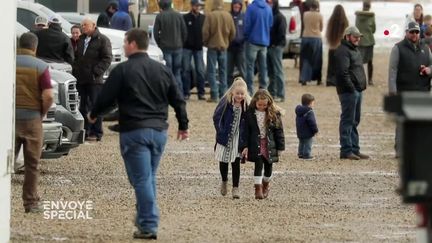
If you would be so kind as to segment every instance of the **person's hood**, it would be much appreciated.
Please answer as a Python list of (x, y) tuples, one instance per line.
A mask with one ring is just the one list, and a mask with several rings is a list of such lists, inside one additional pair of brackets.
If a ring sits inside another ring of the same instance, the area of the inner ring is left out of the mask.
[(273, 14), (275, 14), (279, 12), (279, 1), (277, 0), (273, 0), (272, 10)]
[(223, 0), (214, 0), (213, 3), (212, 10), (218, 10), (223, 9)]
[(108, 9), (112, 6), (116, 9), (118, 9), (118, 2), (115, 0), (111, 0), (108, 4), (105, 10), (106, 11), (108, 12)]
[(295, 110), (296, 115), (298, 116), (302, 116), (311, 110), (312, 110), (312, 108), (307, 106), (302, 105), (298, 105)]
[(255, 0), (251, 3), (253, 4), (257, 4), (256, 5), (261, 8), (265, 8), (267, 5), (267, 3), (263, 0)]
[[(243, 7), (243, 1), (241, 0), (232, 0), (231, 5), (231, 13), (234, 13), (233, 9), (233, 5), (238, 3), (239, 4), (241, 5), (240, 12), (242, 11)], [(236, 14), (238, 14), (237, 12)]]
[(51, 29), (62, 32), (62, 28), (60, 24), (54, 23), (50, 23), (48, 27), (50, 29)]
[(165, 10), (171, 8), (172, 0), (160, 0), (159, 3), (159, 7), (163, 10)]
[(128, 13), (129, 0), (119, 0), (119, 11), (122, 11)]
[(357, 11), (356, 10), (355, 15), (360, 16), (369, 16), (367, 17), (371, 16), (374, 16), (375, 14), (374, 12), (366, 11)]

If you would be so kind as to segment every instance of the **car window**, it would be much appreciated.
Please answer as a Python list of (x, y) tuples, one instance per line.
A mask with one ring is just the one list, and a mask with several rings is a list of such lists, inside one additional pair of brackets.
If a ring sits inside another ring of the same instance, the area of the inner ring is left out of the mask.
[(18, 8), (17, 11), (17, 18), (18, 22), (24, 26), (28, 29), (32, 29), (34, 24), (34, 21), (37, 16), (35, 13), (24, 9)]
[(34, 2), (36, 2), (41, 4), (57, 12), (77, 12), (77, 7), (78, 5), (77, 0), (38, 0)]

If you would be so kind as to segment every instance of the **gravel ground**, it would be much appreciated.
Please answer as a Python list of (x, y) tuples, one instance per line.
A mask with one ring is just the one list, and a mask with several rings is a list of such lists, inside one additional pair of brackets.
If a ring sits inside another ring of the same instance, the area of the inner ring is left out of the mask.
[[(281, 157), (281, 162), (274, 166), (274, 175), (269, 198), (259, 201), (254, 199), (253, 178), (253, 163), (242, 164), (240, 188), (241, 199), (234, 201), (230, 196), (222, 197), (218, 191), (220, 183), (218, 165), (213, 156), (214, 133), (211, 118), (215, 105), (200, 101), (194, 95), (188, 103), (191, 137), (189, 141), (180, 142), (175, 140), (177, 125), (174, 119), (174, 112), (170, 111), (169, 141), (159, 169), (158, 184), (158, 195), (161, 217), (158, 241), (164, 242), (412, 242), (415, 238), (415, 214), (412, 206), (401, 204), (400, 198), (394, 191), (398, 184), (397, 161), (394, 157), (393, 144), (394, 123), (382, 112), (382, 98), (386, 91), (388, 53), (375, 53), (375, 86), (368, 88), (364, 93), (361, 125), (359, 129), (362, 151), (373, 157), (368, 161), (343, 161), (339, 159), (338, 128), (340, 105), (334, 88), (311, 84), (303, 88), (297, 82), (299, 69), (294, 69), (292, 59), (285, 62), (287, 80), (287, 100), (280, 106), (285, 109), (284, 121), (287, 149)], [(22, 175), (12, 175), (12, 209), (11, 232), (12, 242), (30, 241), (119, 242), (132, 241), (135, 196), (126, 176), (123, 163), (119, 153), (118, 134), (106, 130), (102, 143), (87, 143), (72, 151), (69, 156), (54, 160), (45, 160), (41, 162), (42, 173), (40, 191), (44, 201), (93, 201), (93, 209), (89, 210), (91, 219), (64, 220), (60, 219), (45, 219), (43, 214), (29, 215), (23, 212), (21, 196)], [(313, 147), (314, 161), (297, 160), (294, 107), (300, 102), (300, 96), (306, 92), (312, 93), (316, 98), (315, 110), (320, 130)], [(104, 127), (113, 123), (105, 122)]]

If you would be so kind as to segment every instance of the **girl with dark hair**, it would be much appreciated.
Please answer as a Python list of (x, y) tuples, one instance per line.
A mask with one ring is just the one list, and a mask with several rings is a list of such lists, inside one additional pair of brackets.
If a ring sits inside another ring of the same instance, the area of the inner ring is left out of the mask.
[[(268, 91), (264, 89), (260, 89), (254, 94), (245, 118), (245, 130), (243, 134), (242, 155), (247, 160), (255, 163), (254, 173), (255, 195), (255, 199), (262, 199), (267, 198), (269, 191), (269, 184), (272, 177), (272, 167), (273, 163), (278, 162), (281, 151), (285, 150), (285, 138), (282, 124), (280, 108), (276, 106), (272, 97)], [(263, 175), (263, 168), (264, 170), (264, 178)]]
[(329, 86), (335, 86), (335, 58), (334, 54), (336, 49), (339, 45), (343, 37), (344, 31), (349, 25), (349, 23), (345, 13), (345, 11), (342, 5), (339, 4), (334, 7), (333, 12), (328, 21), (326, 32), (326, 39), (329, 47), (328, 56), (327, 78), (326, 85)]

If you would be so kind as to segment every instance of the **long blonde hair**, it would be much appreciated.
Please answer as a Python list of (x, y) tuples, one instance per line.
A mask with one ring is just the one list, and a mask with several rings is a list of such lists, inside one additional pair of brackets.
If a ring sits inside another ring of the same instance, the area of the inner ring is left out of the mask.
[(228, 90), (226, 92), (222, 98), (226, 98), (227, 102), (228, 103), (232, 103), (234, 102), (233, 97), (233, 93), (236, 88), (243, 88), (243, 89), (245, 93), (244, 101), (242, 105), (243, 105), (243, 109), (246, 110), (251, 101), (251, 98), (248, 92), (247, 85), (243, 78), (242, 77), (239, 77), (235, 78), (232, 84)]
[(262, 100), (267, 100), (268, 104), (266, 111), (266, 117), (265, 121), (267, 128), (273, 121), (278, 128), (281, 125), (278, 116), (282, 115), (283, 111), (280, 107), (276, 105), (273, 98), (269, 92), (267, 90), (263, 89), (259, 89), (254, 95), (252, 98), (250, 105), (250, 109), (257, 109), (256, 105), (257, 101)]

